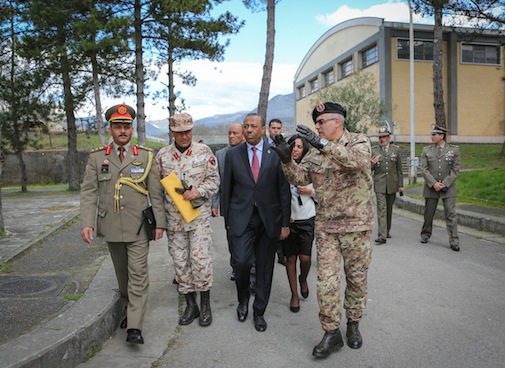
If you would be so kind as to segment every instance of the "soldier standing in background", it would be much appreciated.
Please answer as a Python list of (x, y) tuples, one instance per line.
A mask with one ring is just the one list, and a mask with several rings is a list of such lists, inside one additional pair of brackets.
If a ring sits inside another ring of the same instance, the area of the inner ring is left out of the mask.
[(362, 346), (362, 338), (358, 328), (367, 300), (367, 275), (372, 252), (371, 239), (373, 224), (372, 193), (372, 180), (370, 168), (371, 150), (370, 141), (366, 135), (351, 133), (344, 128), (346, 110), (340, 105), (331, 101), (317, 105), (312, 114), (318, 135), (304, 125), (298, 125), (296, 131), (314, 147), (298, 165), (291, 157), (291, 148), (280, 134), (275, 137), (277, 147), (272, 147), (280, 155), (283, 170), (289, 182), (293, 185), (307, 185), (312, 182), (319, 205), (316, 212), (315, 229), (317, 260), (317, 294), (320, 311), (319, 318), (325, 334), (320, 343), (314, 347), (312, 355), (319, 358), (325, 358), (342, 347), (343, 342), (340, 330), (341, 310), (340, 294), (341, 272), (340, 264), (343, 258), (346, 285), (344, 307), (346, 309), (347, 329), (346, 333), (348, 346), (356, 350)]
[(391, 133), (387, 126), (381, 126), (378, 133), (379, 141), (379, 145), (372, 147), (372, 157), (371, 161), (374, 180), (374, 190), (376, 195), (377, 207), (378, 233), (378, 238), (374, 240), (376, 244), (386, 244), (386, 238), (391, 238), (390, 232), (391, 228), (393, 206), (396, 199), (396, 192), (402, 194), (404, 190), (403, 185), (403, 181), (402, 164), (400, 151), (400, 147), (390, 143)]
[(459, 173), (460, 167), (460, 156), (459, 147), (446, 142), (446, 135), (449, 130), (432, 123), (431, 130), (431, 137), (432, 145), (423, 148), (420, 163), (420, 169), (424, 178), (425, 182), (423, 193), (425, 200), (424, 221), (421, 233), (421, 243), (427, 243), (432, 234), (433, 220), (439, 199), (442, 199), (447, 230), (449, 235), (449, 241), (451, 249), (455, 251), (459, 251), (459, 239), (457, 231), (456, 198), (456, 179)]
[[(174, 172), (180, 180), (187, 183), (188, 188), (183, 195), (184, 200), (192, 201), (193, 207), (198, 203), (200, 214), (193, 221), (186, 223), (170, 196), (165, 194), (165, 209), (167, 220), (168, 249), (174, 263), (179, 292), (184, 294), (187, 305), (185, 310), (179, 321), (179, 325), (188, 325), (198, 316), (200, 326), (209, 326), (212, 321), (210, 302), (210, 290), (213, 282), (212, 257), (212, 242), (210, 222), (211, 212), (211, 197), (218, 190), (220, 182), (217, 161), (210, 148), (205, 144), (192, 141), (193, 123), (191, 115), (183, 113), (170, 117), (170, 129), (174, 138), (174, 142), (168, 146), (161, 149), (156, 156), (156, 165), (162, 178), (166, 177)], [(196, 292), (200, 292), (200, 311), (196, 301)]]
[[(144, 191), (146, 188), (150, 197), (157, 226), (154, 236), (154, 241), (162, 238), (165, 225), (162, 188), (153, 160), (153, 153), (147, 148), (130, 144), (133, 131), (132, 123), (136, 114), (134, 109), (129, 106), (121, 104), (109, 108), (104, 115), (110, 124), (109, 131), (113, 140), (110, 145), (93, 150), (89, 156), (81, 191), (81, 236), (85, 242), (92, 243), (94, 230), (98, 236), (104, 236), (109, 248), (122, 298), (127, 301), (127, 317), (121, 322), (121, 328), (127, 328), (127, 342), (143, 345), (144, 341), (141, 333), (147, 301), (149, 284), (147, 259), (149, 248), (149, 241), (145, 229), (141, 229), (142, 223), (142, 210), (148, 206), (148, 199)], [(130, 185), (121, 185), (121, 180), (127, 181)]]

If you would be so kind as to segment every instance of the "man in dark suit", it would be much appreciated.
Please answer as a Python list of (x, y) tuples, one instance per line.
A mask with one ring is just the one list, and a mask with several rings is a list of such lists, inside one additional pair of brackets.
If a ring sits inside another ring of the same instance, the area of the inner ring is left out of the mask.
[(250, 294), (249, 285), (250, 269), (254, 262), (256, 269), (256, 293), (253, 305), (255, 329), (261, 333), (268, 327), (263, 316), (268, 303), (271, 288), (277, 241), (285, 239), (289, 234), (290, 202), (290, 190), (281, 168), (279, 157), (263, 139), (265, 132), (265, 125), (260, 115), (253, 113), (246, 116), (243, 125), (246, 142), (228, 150), (225, 159), (225, 172), (223, 177), (221, 202), (227, 230), (232, 240), (232, 254), (238, 297), (237, 315), (241, 323), (247, 318)]
[[(243, 128), (241, 123), (234, 123), (229, 127), (228, 136), (229, 145), (223, 148), (216, 151), (215, 155), (218, 162), (218, 166), (221, 182), (224, 175), (225, 161), (225, 157), (228, 150), (233, 147), (244, 142), (245, 140), (244, 135)], [(212, 217), (219, 217), (219, 212), (221, 197), (221, 184), (220, 187), (216, 193), (212, 197), (211, 212), (212, 210)], [(230, 264), (232, 267), (232, 260), (231, 253), (232, 255), (231, 241), (227, 232), (228, 247), (230, 255)], [(235, 281), (235, 276), (232, 269), (232, 272), (229, 278), (233, 281)]]

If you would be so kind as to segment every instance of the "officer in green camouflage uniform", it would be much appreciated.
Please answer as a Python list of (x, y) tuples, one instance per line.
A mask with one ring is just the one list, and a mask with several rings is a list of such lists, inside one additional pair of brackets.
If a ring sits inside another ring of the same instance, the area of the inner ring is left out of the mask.
[(446, 135), (449, 130), (432, 123), (431, 130), (431, 137), (432, 145), (423, 148), (420, 163), (420, 169), (424, 178), (425, 182), (423, 193), (425, 200), (424, 221), (421, 233), (421, 243), (427, 243), (432, 234), (433, 218), (435, 214), (439, 199), (443, 200), (444, 212), (450, 247), (454, 251), (460, 251), (457, 229), (456, 200), (456, 179), (459, 173), (460, 167), (460, 154), (459, 147), (446, 142)]
[[(174, 172), (180, 180), (186, 182), (188, 187), (183, 195), (183, 199), (192, 201), (194, 207), (198, 206), (200, 213), (193, 221), (186, 223), (169, 195), (165, 195), (165, 209), (167, 221), (168, 248), (174, 263), (179, 292), (185, 295), (187, 306), (179, 321), (180, 325), (189, 325), (197, 316), (201, 326), (209, 326), (212, 321), (212, 317), (210, 305), (210, 291), (213, 281), (212, 258), (212, 242), (210, 222), (211, 212), (211, 201), (213, 194), (218, 191), (220, 180), (216, 158), (209, 147), (202, 143), (192, 142), (193, 122), (191, 115), (187, 114), (179, 114), (170, 117), (170, 129), (174, 138), (174, 142), (168, 146), (161, 149), (156, 156), (156, 164), (162, 178)], [(196, 292), (200, 292), (201, 312), (196, 303)]]
[(289, 182), (293, 185), (306, 185), (313, 183), (318, 204), (316, 212), (315, 231), (318, 269), (317, 274), (317, 296), (320, 309), (319, 318), (325, 334), (322, 340), (313, 350), (313, 355), (320, 358), (326, 357), (343, 346), (343, 340), (339, 329), (341, 310), (340, 294), (341, 274), (340, 264), (343, 258), (346, 283), (344, 307), (346, 311), (347, 323), (347, 343), (351, 348), (358, 349), (362, 344), (362, 338), (358, 328), (367, 300), (367, 274), (371, 258), (371, 239), (373, 224), (372, 193), (372, 179), (370, 167), (371, 151), (370, 141), (366, 135), (351, 133), (344, 128), (346, 110), (337, 103), (328, 102), (317, 105), (312, 114), (318, 135), (304, 125), (298, 125), (297, 130), (314, 147), (298, 165), (291, 158), (291, 149), (280, 135), (275, 137), (277, 147), (273, 148), (280, 155), (283, 170)]
[(371, 161), (374, 183), (374, 191), (376, 196), (377, 206), (378, 236), (374, 243), (381, 244), (386, 243), (386, 238), (390, 238), (393, 206), (396, 199), (396, 192), (403, 193), (404, 189), (403, 184), (402, 163), (400, 151), (400, 147), (390, 143), (391, 132), (386, 125), (379, 127), (378, 138), (379, 136), (379, 145), (372, 147), (372, 157)]
[(148, 262), (149, 241), (146, 230), (142, 228), (142, 212), (148, 205), (145, 188), (149, 193), (157, 226), (153, 240), (161, 239), (165, 226), (165, 219), (163, 207), (163, 192), (154, 163), (152, 151), (148, 148), (134, 145), (130, 142), (133, 132), (132, 123), (135, 117), (135, 110), (128, 105), (120, 104), (106, 110), (105, 116), (110, 125), (109, 130), (113, 143), (93, 150), (89, 155), (81, 190), (81, 236), (85, 242), (92, 243), (94, 231), (98, 236), (105, 236), (112, 259), (121, 296), (127, 303), (127, 317), (121, 322), (121, 328), (127, 328), (127, 343), (143, 344), (144, 340), (141, 333), (147, 302), (149, 285)]

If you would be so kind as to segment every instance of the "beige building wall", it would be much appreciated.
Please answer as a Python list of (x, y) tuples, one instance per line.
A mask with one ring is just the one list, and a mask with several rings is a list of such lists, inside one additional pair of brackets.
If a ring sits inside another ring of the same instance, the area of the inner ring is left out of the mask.
[[(396, 135), (411, 135), (410, 122), (410, 64), (409, 60), (401, 60), (397, 58), (397, 46), (396, 48), (397, 37), (392, 40), (391, 54), (392, 66), (391, 70), (392, 92), (392, 114)], [(431, 126), (435, 121), (435, 116), (433, 104), (433, 62), (416, 60), (414, 64), (415, 127), (415, 135), (425, 135), (429, 134), (431, 130)], [(443, 65), (445, 66), (443, 70), (443, 85), (446, 116), (447, 116), (447, 77), (446, 68), (447, 64), (446, 45), (444, 41), (443, 52)]]
[(313, 50), (303, 66), (299, 71), (298, 76), (298, 80), (303, 79), (315, 72), (318, 71), (321, 66), (326, 64), (335, 59), (335, 57), (351, 49), (358, 43), (377, 33), (379, 28), (375, 26), (369, 26), (364, 25), (360, 26), (355, 26), (343, 29), (339, 32), (333, 34), (322, 42), (316, 45), (315, 49)]
[[(505, 135), (505, 71), (503, 67), (504, 47), (502, 47), (502, 66), (458, 63), (458, 135), (463, 136), (473, 136), (477, 135), (486, 136), (496, 136)], [(461, 55), (461, 42), (458, 46), (458, 55)]]

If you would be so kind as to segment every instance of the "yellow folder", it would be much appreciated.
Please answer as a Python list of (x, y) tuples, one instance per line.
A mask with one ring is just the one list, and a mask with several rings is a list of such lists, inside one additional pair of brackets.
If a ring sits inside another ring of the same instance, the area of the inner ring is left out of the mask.
[(188, 223), (194, 220), (200, 213), (199, 209), (194, 209), (191, 204), (189, 200), (184, 200), (182, 194), (177, 193), (174, 188), (183, 188), (183, 186), (179, 179), (173, 171), (171, 174), (161, 180), (161, 184), (162, 184), (165, 190), (171, 198), (185, 221)]

